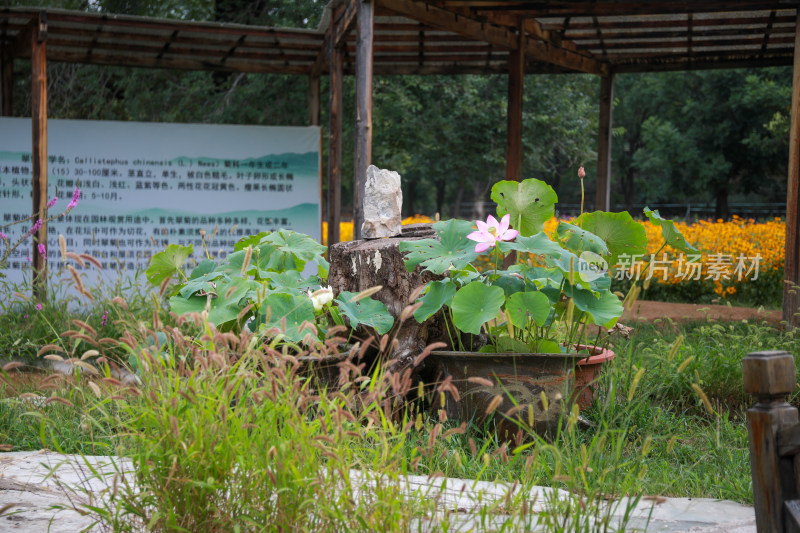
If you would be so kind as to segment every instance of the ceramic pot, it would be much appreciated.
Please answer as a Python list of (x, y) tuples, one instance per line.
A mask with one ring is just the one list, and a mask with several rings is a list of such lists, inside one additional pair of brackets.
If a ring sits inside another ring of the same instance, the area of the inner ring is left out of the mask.
[[(445, 392), (443, 406), (441, 393), (434, 393), (433, 404), (434, 413), (444, 410), (449, 420), (473, 421), (480, 425), (491, 419), (499, 438), (508, 440), (514, 437), (520, 428), (520, 423), (526, 425), (533, 419), (533, 430), (542, 435), (547, 434), (555, 428), (562, 417), (562, 410), (569, 408), (565, 401), (569, 397), (574, 367), (582, 356), (575, 354), (506, 353), (490, 353), (435, 351), (429, 356), (437, 374), (437, 381), (441, 383), (448, 378), (456, 389), (457, 395)], [(487, 411), (494, 398), (498, 395), (503, 399), (493, 415), (487, 415)], [(468, 379), (481, 377), (489, 382), (477, 383)], [(505, 416), (515, 405), (520, 406), (512, 416)]]
[(615, 353), (610, 350), (597, 347), (591, 347), (584, 345), (576, 345), (577, 350), (589, 350), (590, 356), (583, 355), (575, 368), (574, 383), (571, 400), (577, 402), (581, 409), (587, 409), (597, 399), (598, 389), (596, 386), (596, 382), (599, 377), (603, 364), (614, 359)]

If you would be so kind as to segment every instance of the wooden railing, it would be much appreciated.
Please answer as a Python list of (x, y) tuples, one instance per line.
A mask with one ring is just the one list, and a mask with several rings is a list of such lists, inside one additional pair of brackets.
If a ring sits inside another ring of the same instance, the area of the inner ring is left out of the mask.
[(745, 392), (756, 397), (757, 403), (747, 411), (747, 420), (755, 512), (758, 533), (800, 533), (800, 422), (798, 418), (798, 410), (787, 402), (787, 396), (795, 390), (796, 385), (794, 357), (790, 354), (782, 351), (753, 352), (742, 360)]

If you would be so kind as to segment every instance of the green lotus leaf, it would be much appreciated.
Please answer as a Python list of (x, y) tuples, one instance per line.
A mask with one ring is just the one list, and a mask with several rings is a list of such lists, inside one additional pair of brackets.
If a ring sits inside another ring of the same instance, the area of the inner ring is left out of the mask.
[(365, 298), (354, 302), (350, 301), (358, 294), (346, 291), (342, 291), (335, 300), (338, 306), (339, 311), (346, 315), (350, 322), (352, 328), (356, 328), (360, 323), (374, 328), (378, 333), (382, 335), (388, 332), (394, 324), (394, 319), (388, 311), (385, 305), (381, 302), (370, 298)]
[(450, 305), (452, 299), (456, 292), (456, 285), (448, 279), (443, 280), (433, 281), (428, 284), (427, 292), (417, 301), (422, 301), (422, 306), (417, 309), (414, 313), (414, 317), (419, 323), (423, 322), (429, 318), (445, 305)]
[(308, 262), (322, 257), (326, 250), (325, 246), (318, 243), (314, 239), (307, 235), (288, 230), (279, 230), (263, 236), (262, 243), (266, 242), (274, 244), (278, 250), (292, 254), (295, 258), (297, 266), (297, 270), (302, 270), (304, 265)]
[(158, 286), (166, 279), (174, 275), (180, 270), (184, 263), (193, 252), (193, 245), (184, 246), (173, 244), (169, 244), (165, 250), (156, 254), (151, 258), (150, 263), (145, 273), (148, 280), (151, 284)]
[(220, 278), (225, 278), (225, 273), (218, 271), (209, 272), (201, 275), (197, 275), (197, 268), (192, 273), (192, 278), (180, 289), (179, 293), (183, 298), (187, 298), (200, 291), (207, 293), (216, 292), (216, 285), (220, 282)]
[(588, 251), (601, 255), (608, 255), (609, 251), (608, 247), (601, 237), (581, 227), (564, 222), (560, 222), (557, 228), (557, 233), (560, 240), (566, 248), (576, 253)]
[(688, 243), (682, 234), (675, 226), (673, 221), (662, 218), (657, 210), (651, 210), (645, 206), (644, 212), (651, 222), (661, 227), (662, 236), (666, 244), (676, 249), (685, 253), (697, 252), (696, 248)]
[(267, 328), (279, 328), (289, 342), (300, 342), (311, 330), (303, 326), (306, 322), (314, 324), (315, 316), (313, 304), (307, 296), (303, 295), (283, 293), (276, 292), (268, 295), (263, 302), (259, 314), (258, 321), (265, 324)]
[(523, 253), (528, 253), (546, 257), (553, 257), (558, 258), (562, 253), (566, 251), (560, 244), (552, 240), (543, 232), (540, 232), (535, 235), (528, 237), (517, 237), (514, 241), (497, 243), (500, 251), (506, 253), (513, 250)]
[(647, 236), (644, 226), (632, 218), (628, 212), (614, 213), (598, 211), (590, 213), (585, 213), (576, 220), (577, 225), (593, 233), (602, 239), (607, 244), (610, 256), (608, 262), (612, 269), (618, 262), (620, 255), (626, 254), (630, 256), (647, 254)]
[(492, 187), (491, 198), (497, 205), (497, 213), (500, 217), (510, 213), (510, 224), (511, 228), (518, 230), (521, 236), (532, 236), (542, 231), (545, 222), (554, 216), (554, 207), (557, 201), (557, 195), (553, 189), (543, 181), (532, 179), (527, 179), (521, 182), (511, 181), (500, 181)]
[(244, 250), (247, 246), (251, 246), (255, 247), (261, 243), (262, 239), (271, 232), (260, 232), (259, 234), (253, 235), (243, 237), (235, 243), (234, 247), (234, 251)]
[(616, 295), (609, 291), (604, 291), (596, 294), (588, 290), (574, 287), (573, 288), (565, 287), (565, 294), (573, 298), (575, 308), (587, 314), (591, 323), (609, 328), (613, 327), (622, 315), (624, 309), (622, 303)]
[(451, 306), (454, 324), (459, 330), (476, 335), (480, 333), (481, 326), (488, 321), (497, 317), (505, 300), (503, 288), (486, 285), (478, 281), (474, 281), (459, 290), (453, 298)]
[(433, 225), (440, 239), (425, 239), (401, 242), (399, 246), (400, 251), (406, 254), (404, 259), (407, 270), (411, 273), (417, 265), (421, 265), (435, 274), (443, 274), (451, 267), (459, 271), (480, 255), (474, 251), (476, 243), (466, 238), (473, 228), (473, 224), (468, 221), (452, 219), (438, 222)]
[(526, 328), (530, 318), (539, 327), (544, 326), (550, 313), (551, 307), (549, 298), (545, 294), (538, 292), (518, 292), (508, 297), (505, 307), (511, 318), (512, 324), (518, 328)]

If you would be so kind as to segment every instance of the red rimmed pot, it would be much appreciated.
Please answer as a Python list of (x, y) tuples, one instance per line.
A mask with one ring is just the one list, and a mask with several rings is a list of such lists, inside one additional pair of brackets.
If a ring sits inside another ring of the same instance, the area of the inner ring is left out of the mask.
[[(575, 354), (504, 353), (433, 351), (429, 358), (435, 370), (437, 384), (448, 379), (457, 392), (434, 393), (432, 407), (437, 415), (442, 408), (449, 419), (474, 422), (480, 426), (491, 418), (498, 438), (505, 440), (513, 439), (522, 425), (526, 426), (533, 420), (533, 430), (540, 435), (552, 434), (559, 422), (567, 417), (569, 406), (563, 400), (567, 398), (572, 387), (573, 370), (582, 355)], [(494, 413), (486, 415), (497, 395), (503, 399)], [(470, 381), (470, 378), (483, 378), (482, 382)], [(510, 410), (515, 414), (510, 416), (506, 415)]]
[(589, 356), (584, 355), (582, 359), (577, 363), (574, 376), (574, 385), (571, 400), (578, 403), (581, 409), (588, 409), (597, 398), (598, 394), (597, 382), (604, 364), (614, 359), (615, 353), (611, 350), (593, 346), (581, 345), (576, 345), (576, 350), (588, 350)]

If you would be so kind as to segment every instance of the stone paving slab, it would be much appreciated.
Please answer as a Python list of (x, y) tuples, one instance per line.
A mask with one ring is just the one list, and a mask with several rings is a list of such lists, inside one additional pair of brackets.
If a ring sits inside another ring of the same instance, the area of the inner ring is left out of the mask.
[[(95, 502), (104, 489), (108, 488), (114, 476), (131, 476), (132, 468), (130, 461), (106, 456), (91, 456), (63, 455), (46, 451), (0, 453), (0, 530), (18, 533), (100, 531), (92, 517), (83, 515), (76, 510)], [(660, 533), (684, 532), (697, 533), (756, 533), (754, 508), (733, 502), (699, 498), (641, 499), (633, 511), (627, 531), (642, 531), (647, 523), (647, 532)], [(409, 475), (401, 479), (407, 494), (423, 494), (436, 499), (440, 510), (459, 510), (453, 531), (481, 531), (480, 522), (469, 513), (484, 505), (502, 501), (513, 487), (509, 484), (449, 478), (432, 478)], [(534, 500), (533, 513), (542, 512), (548, 497), (570, 497), (565, 491), (544, 487), (533, 487), (529, 497)], [(627, 501), (622, 499), (613, 514), (618, 518), (626, 507)], [(354, 484), (361, 485), (363, 474), (353, 471)], [(500, 515), (492, 518), (490, 522), (500, 524), (509, 517)], [(431, 530), (436, 524), (419, 529)], [(1, 511), (7, 505), (14, 505), (9, 509)], [(93, 475), (92, 470), (99, 473), (101, 477)]]

